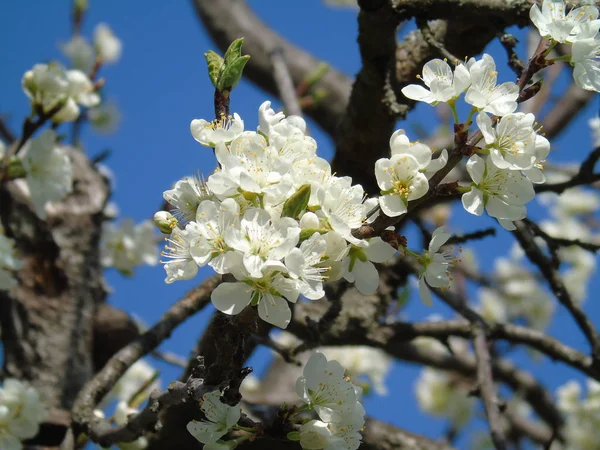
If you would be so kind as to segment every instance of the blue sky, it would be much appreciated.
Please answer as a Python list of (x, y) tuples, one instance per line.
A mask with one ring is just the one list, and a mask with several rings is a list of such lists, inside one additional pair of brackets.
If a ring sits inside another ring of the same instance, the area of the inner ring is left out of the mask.
[[(100, 136), (85, 127), (82, 138), (90, 157), (110, 148), (112, 154), (106, 162), (116, 176), (116, 188), (113, 197), (124, 217), (132, 217), (139, 221), (151, 217), (162, 203), (162, 193), (181, 177), (198, 172), (210, 174), (215, 165), (212, 152), (196, 143), (189, 133), (189, 122), (195, 118), (213, 118), (212, 86), (207, 78), (203, 54), (208, 49), (216, 49), (199, 23), (189, 2), (93, 0), (82, 31), (89, 37), (96, 23), (107, 22), (124, 43), (122, 61), (102, 69), (101, 76), (106, 78), (106, 96), (117, 101), (123, 114), (122, 126), (114, 135)], [(5, 43), (0, 49), (0, 58), (3, 68), (0, 72), (0, 113), (7, 115), (12, 129), (19, 130), (21, 121), (28, 113), (28, 102), (20, 87), (21, 75), (34, 64), (60, 57), (57, 44), (70, 38), (70, 1), (33, 0), (26, 2), (4, 2), (0, 9), (0, 40)], [(351, 76), (359, 70), (360, 62), (356, 41), (356, 14), (354, 10), (326, 8), (319, 0), (306, 0), (302, 2), (249, 1), (261, 18), (292, 41)], [(128, 279), (112, 271), (107, 271), (107, 281), (113, 289), (109, 302), (137, 315), (149, 324), (154, 323), (171, 304), (211, 272), (204, 268), (194, 280), (165, 285), (162, 267), (139, 267), (134, 278)], [(389, 396), (368, 398), (365, 403), (369, 414), (416, 432), (438, 438), (446, 427), (445, 421), (428, 418), (417, 409), (412, 387), (419, 368), (398, 362), (389, 376)], [(554, 141), (550, 161), (580, 161), (591, 147), (586, 120), (599, 110), (595, 102), (575, 119), (570, 130)], [(257, 126), (257, 108), (264, 100), (273, 99), (243, 80), (233, 93), (232, 110), (241, 114), (248, 130)], [(164, 349), (186, 356), (214, 309), (210, 307), (184, 325), (163, 345)], [(475, 245), (482, 271), (492, 271), (494, 259), (512, 245), (513, 237), (499, 228), (497, 238), (489, 238)], [(569, 344), (586, 351), (586, 342), (565, 311), (557, 306), (557, 313), (549, 332)], [(568, 368), (543, 360), (536, 364), (525, 363), (552, 390), (576, 374)], [(456, 231), (469, 231), (495, 225), (486, 218), (473, 222), (470, 216), (456, 207), (451, 223)], [(406, 319), (417, 320), (435, 312), (451, 318), (452, 312), (437, 302), (431, 310), (413, 298), (405, 313)], [(433, 122), (433, 109), (424, 104), (399, 126), (407, 129), (428, 128)], [(330, 158), (334, 152), (329, 139), (313, 124), (311, 130), (318, 143), (320, 155)], [(599, 326), (600, 307), (593, 297), (584, 306)], [(166, 383), (179, 376), (178, 370), (157, 362)], [(502, 63), (506, 58), (497, 44), (488, 49)], [(522, 351), (511, 352), (517, 362), (526, 362)], [(510, 79), (512, 72), (505, 66), (500, 66), (505, 79)], [(594, 293), (600, 286), (600, 281), (594, 280), (589, 290)], [(458, 444), (463, 449), (467, 442), (463, 437)], [(257, 358), (260, 367), (266, 358)], [(413, 248), (421, 241), (415, 238)], [(534, 207), (536, 217), (540, 209)]]

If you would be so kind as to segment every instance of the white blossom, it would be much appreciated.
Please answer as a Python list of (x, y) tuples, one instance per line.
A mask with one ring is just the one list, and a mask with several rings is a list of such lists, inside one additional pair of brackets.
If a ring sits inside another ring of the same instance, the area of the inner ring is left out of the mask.
[(121, 123), (122, 118), (120, 110), (116, 103), (112, 100), (91, 108), (87, 112), (87, 116), (94, 130), (103, 134), (109, 134), (115, 132)]
[(163, 198), (176, 209), (174, 212), (180, 220), (189, 221), (193, 221), (196, 217), (198, 206), (205, 200), (211, 200), (213, 196), (203, 179), (197, 176), (190, 176), (178, 181), (172, 189), (168, 190), (163, 193)]
[(78, 69), (86, 73), (90, 73), (95, 63), (95, 53), (93, 48), (90, 44), (83, 36), (75, 35), (66, 43), (60, 45), (61, 50), (70, 61), (71, 65), (74, 69)]
[(17, 256), (15, 250), (14, 241), (3, 234), (4, 232), (0, 225), (0, 290), (10, 290), (17, 285), (17, 281), (14, 277), (14, 273), (22, 268), (24, 263)]
[(244, 123), (236, 112), (231, 116), (210, 122), (203, 119), (193, 119), (190, 125), (190, 130), (192, 135), (196, 141), (205, 146), (214, 147), (220, 143), (229, 143), (242, 134), (244, 129)]
[(462, 201), (464, 208), (470, 213), (476, 215), (482, 215), (484, 208), (490, 216), (497, 218), (500, 224), (507, 230), (514, 230), (515, 226), (512, 222), (526, 217), (527, 211), (525, 205), (536, 196), (531, 181), (516, 171), (498, 169), (488, 157), (486, 161), (476, 155), (472, 155), (467, 163), (467, 169), (473, 181), (470, 191), (463, 194)]
[(342, 416), (341, 420), (333, 423), (328, 423), (321, 421), (313, 420), (301, 426), (300, 431), (300, 444), (303, 449), (310, 450), (314, 449), (333, 450), (355, 450), (359, 448), (361, 441), (361, 437), (360, 432), (364, 425), (365, 410), (358, 401), (353, 412)]
[(318, 212), (324, 215), (330, 228), (337, 232), (348, 241), (356, 244), (360, 241), (352, 236), (352, 230), (361, 226), (366, 217), (367, 210), (363, 203), (365, 194), (361, 185), (350, 185), (349, 181), (345, 179), (337, 179), (336, 182), (319, 190), (317, 196), (321, 208)]
[(428, 285), (435, 288), (447, 288), (451, 285), (450, 268), (456, 260), (450, 251), (439, 252), (440, 248), (447, 242), (451, 235), (443, 226), (436, 229), (432, 234), (432, 238), (430, 242), (428, 250), (421, 259), (423, 269), (419, 279), (419, 291), (422, 301), (427, 305), (432, 305), (432, 298), (429, 290)]
[(160, 380), (155, 380), (149, 384), (150, 380), (154, 378), (157, 370), (144, 360), (138, 360), (126, 370), (126, 371), (119, 379), (111, 391), (106, 397), (103, 403), (107, 403), (113, 399), (128, 404), (144, 385), (147, 385), (141, 395), (145, 400), (153, 390), (160, 388)]
[[(129, 407), (126, 401), (120, 401), (117, 405), (113, 417), (116, 425), (122, 426), (127, 424), (129, 415), (135, 414), (139, 412), (137, 409)], [(142, 436), (132, 442), (121, 442), (117, 444), (118, 448), (122, 450), (142, 450), (146, 448), (148, 444), (147, 439), (143, 436)]]
[(167, 258), (162, 261), (166, 274), (165, 283), (171, 283), (180, 280), (187, 280), (193, 278), (198, 273), (198, 264), (194, 259), (191, 250), (192, 246), (197, 242), (199, 235), (197, 224), (192, 222), (186, 225), (185, 229), (174, 228), (170, 236), (166, 240), (165, 251), (161, 252), (161, 256)]
[(96, 26), (94, 33), (94, 37), (93, 41), (95, 50), (99, 59), (104, 63), (114, 63), (120, 58), (122, 51), (122, 43), (115, 35), (110, 27), (105, 24), (101, 23)]
[(588, 120), (588, 125), (590, 129), (592, 137), (592, 144), (594, 148), (600, 147), (600, 117), (596, 116)]
[(355, 284), (355, 287), (364, 295), (370, 295), (374, 294), (379, 286), (379, 274), (373, 262), (378, 263), (388, 262), (394, 255), (396, 251), (389, 243), (385, 242), (379, 237), (375, 237), (367, 240), (361, 240), (356, 245), (352, 245), (347, 256), (342, 263), (345, 270), (343, 277), (348, 281)]
[(579, 40), (573, 44), (571, 60), (571, 64), (574, 66), (573, 73), (574, 80), (579, 87), (585, 90), (591, 91), (600, 92), (600, 39), (590, 39)]
[(285, 264), (291, 277), (297, 281), (300, 293), (310, 300), (317, 300), (321, 298), (325, 295), (323, 288), (323, 282), (325, 278), (326, 267), (318, 267), (326, 254), (327, 247), (327, 243), (323, 237), (316, 231), (310, 238), (301, 243), (299, 248), (293, 248), (285, 258)]
[(13, 378), (6, 378), (0, 390), (0, 442), (2, 449), (13, 450), (21, 450), (23, 446), (20, 441), (30, 439), (34, 437), (38, 434), (40, 424), (44, 421), (47, 416), (47, 410), (42, 402), (38, 391), (26, 383)]
[(500, 169), (519, 170), (526, 171), (534, 167), (537, 161), (549, 153), (550, 145), (547, 139), (536, 134), (533, 128), (535, 118), (533, 114), (515, 113), (506, 115), (500, 119), (494, 129), (492, 121), (487, 114), (479, 114), (476, 119), (477, 124), (483, 135), (486, 144), (485, 149), (490, 151), (491, 162)]
[(22, 86), (25, 93), (31, 100), (32, 105), (38, 106), (42, 108), (44, 112), (48, 112), (60, 103), (66, 101), (67, 92), (69, 85), (65, 70), (58, 64), (37, 64), (23, 75), (22, 82)]
[(469, 387), (461, 385), (460, 380), (453, 381), (448, 373), (429, 368), (423, 369), (415, 387), (417, 400), (421, 409), (432, 415), (446, 417), (451, 420), (454, 426), (459, 429), (466, 425), (472, 415), (475, 403), (473, 398), (469, 394)]
[[(591, 6), (583, 6), (578, 8), (574, 8), (567, 14), (565, 14), (566, 5), (564, 0), (543, 0), (541, 11), (535, 3), (530, 10), (530, 18), (533, 23), (538, 29), (542, 37), (550, 37), (555, 41), (561, 43), (574, 43), (581, 39), (581, 35), (587, 36), (592, 32), (592, 36), (597, 33), (600, 26), (600, 21), (597, 20), (598, 16), (598, 8)], [(590, 32), (582, 33), (582, 27), (586, 24), (596, 30)]]
[(558, 404), (558, 408), (565, 416), (566, 421), (565, 426), (565, 430), (566, 448), (576, 450), (596, 450), (600, 441), (600, 383), (594, 380), (587, 379), (587, 396), (582, 396), (581, 388), (579, 383), (573, 380), (568, 382), (557, 390)]
[(438, 102), (448, 102), (456, 99), (469, 87), (470, 81), (470, 75), (468, 69), (462, 64), (457, 65), (453, 72), (447, 62), (439, 59), (433, 59), (424, 65), (423, 70), (422, 80), (429, 89), (429, 90), (420, 85), (412, 84), (403, 88), (402, 92), (407, 98), (418, 101), (422, 101), (435, 106)]
[(187, 430), (200, 442), (206, 444), (214, 443), (229, 432), (237, 423), (241, 416), (241, 410), (239, 406), (229, 406), (221, 401), (221, 392), (217, 390), (204, 394), (201, 408), (206, 417), (206, 420), (198, 421), (192, 421), (187, 424)]
[(56, 143), (56, 134), (50, 130), (46, 130), (37, 138), (32, 139), (25, 144), (22, 154), (22, 161), (26, 174), (26, 179), (31, 202), (37, 215), (42, 219), (46, 219), (46, 205), (50, 202), (60, 201), (72, 192), (72, 166), (67, 152)]
[(134, 267), (145, 264), (150, 265), (155, 265), (158, 261), (157, 251), (153, 232), (154, 228), (152, 221), (148, 220), (135, 225), (132, 219), (123, 220), (118, 228), (115, 224), (105, 224), (103, 230), (101, 250), (101, 262), (104, 267), (114, 267), (122, 273), (126, 275), (131, 275)]
[(483, 54), (482, 59), (477, 61), (471, 59), (468, 65), (470, 74), (471, 84), (466, 93), (465, 97), (465, 101), (481, 111), (487, 112), (499, 116), (504, 116), (514, 112), (517, 107), (517, 99), (519, 95), (519, 88), (514, 82), (507, 82), (497, 85), (497, 74), (496, 65), (493, 57), (488, 54)]
[(296, 394), (310, 407), (315, 410), (321, 420), (328, 423), (340, 421), (343, 417), (353, 413), (359, 399), (360, 391), (344, 375), (344, 368), (336, 361), (328, 361), (325, 355), (315, 352), (310, 357), (303, 370), (303, 375), (298, 378), (296, 385)]

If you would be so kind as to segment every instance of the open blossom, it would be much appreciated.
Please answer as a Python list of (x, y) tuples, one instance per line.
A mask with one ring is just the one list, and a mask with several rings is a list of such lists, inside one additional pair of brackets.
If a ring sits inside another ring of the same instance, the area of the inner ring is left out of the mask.
[(596, 116), (588, 120), (588, 124), (591, 132), (592, 138), (592, 144), (594, 148), (600, 147), (600, 117)]
[(122, 43), (115, 35), (110, 27), (105, 24), (101, 23), (96, 26), (94, 33), (94, 48), (99, 59), (104, 63), (114, 63), (120, 58), (122, 51)]
[(520, 170), (527, 171), (532, 168), (541, 159), (546, 157), (550, 149), (550, 145), (547, 139), (537, 134), (533, 128), (535, 118), (533, 114), (515, 113), (506, 115), (500, 119), (495, 128), (490, 117), (486, 114), (478, 114), (476, 121), (485, 139), (486, 147), (490, 152), (490, 158), (494, 165), (500, 169)]
[(195, 277), (198, 271), (198, 265), (192, 256), (191, 249), (198, 238), (197, 223), (189, 223), (184, 229), (174, 228), (170, 235), (166, 240), (165, 251), (160, 253), (165, 259), (161, 261), (167, 275), (165, 279), (165, 283), (171, 283), (178, 280), (187, 280)]
[(294, 281), (278, 273), (267, 271), (262, 278), (252, 278), (246, 272), (246, 277), (243, 276), (244, 272), (243, 268), (236, 270), (235, 277), (241, 281), (221, 283), (211, 294), (211, 301), (217, 310), (230, 315), (237, 315), (247, 306), (252, 303), (257, 306), (259, 317), (264, 321), (285, 329), (291, 320), (291, 311), (286, 301), (295, 303), (299, 296), (299, 289)]
[(515, 226), (512, 222), (526, 217), (527, 211), (525, 205), (536, 196), (531, 181), (516, 171), (498, 169), (488, 157), (486, 161), (474, 154), (467, 163), (467, 169), (473, 181), (470, 191), (462, 195), (462, 202), (465, 209), (472, 214), (481, 215), (485, 209), (490, 216), (497, 218), (500, 224), (507, 230), (514, 230)]
[(14, 241), (4, 235), (2, 227), (0, 225), (0, 290), (9, 290), (17, 285), (17, 281), (14, 277), (13, 272), (20, 270), (24, 263), (17, 257), (14, 246)]
[(24, 147), (22, 159), (23, 166), (26, 172), (26, 179), (31, 202), (37, 215), (42, 219), (47, 218), (46, 205), (50, 202), (60, 201), (72, 192), (72, 166), (68, 154), (63, 148), (56, 144), (56, 134), (50, 130), (46, 130), (37, 138), (31, 139)]
[(226, 117), (210, 122), (203, 119), (193, 119), (190, 125), (190, 130), (192, 135), (196, 141), (205, 146), (214, 147), (220, 143), (229, 143), (242, 134), (244, 129), (244, 123), (238, 114), (234, 112), (233, 116)]
[(600, 39), (594, 39), (591, 38), (575, 42), (572, 49), (571, 63), (574, 67), (573, 72), (573, 78), (577, 85), (583, 89), (590, 91), (600, 92)]
[(22, 79), (22, 86), (25, 93), (31, 100), (32, 104), (42, 108), (44, 112), (49, 112), (57, 105), (65, 100), (66, 94), (69, 84), (65, 70), (58, 64), (36, 64), (33, 68), (25, 73)]
[(204, 394), (201, 409), (206, 416), (206, 420), (189, 422), (186, 429), (200, 442), (206, 444), (214, 443), (229, 432), (237, 423), (241, 416), (241, 408), (238, 406), (229, 406), (221, 401), (221, 392), (218, 390)]
[(598, 448), (598, 442), (600, 442), (600, 383), (594, 380), (587, 379), (587, 396), (582, 396), (580, 384), (574, 380), (568, 382), (557, 390), (558, 404), (558, 408), (564, 415), (566, 420), (565, 427), (565, 443), (567, 448), (581, 450), (594, 450)]
[(152, 221), (145, 221), (135, 225), (132, 219), (125, 219), (118, 228), (113, 223), (105, 225), (103, 230), (101, 250), (101, 262), (104, 267), (114, 267), (122, 273), (126, 275), (132, 274), (133, 268), (142, 264), (155, 265), (158, 261), (158, 257), (153, 233), (154, 227)]
[(86, 73), (90, 73), (94, 65), (95, 59), (95, 53), (93, 48), (85, 38), (79, 35), (75, 35), (66, 43), (60, 45), (61, 50), (70, 61), (73, 68), (80, 70)]
[(358, 401), (353, 412), (343, 416), (341, 420), (333, 423), (328, 423), (321, 421), (313, 420), (301, 426), (300, 431), (300, 444), (303, 449), (310, 450), (354, 450), (358, 449), (361, 443), (361, 437), (360, 432), (364, 425), (365, 410)]
[(94, 130), (99, 133), (108, 134), (115, 132), (121, 123), (121, 113), (117, 105), (114, 101), (109, 101), (92, 108), (87, 111), (87, 116)]
[(156, 380), (151, 383), (148, 383), (156, 376), (157, 370), (144, 360), (138, 360), (132, 365), (127, 370), (121, 377), (110, 392), (106, 397), (103, 403), (115, 400), (128, 404), (133, 398), (135, 394), (139, 392), (142, 387), (146, 386), (141, 396), (145, 399), (149, 396), (152, 391), (160, 388), (160, 381)]
[(285, 264), (291, 277), (297, 281), (299, 292), (307, 298), (313, 300), (317, 300), (321, 298), (325, 295), (323, 288), (323, 282), (326, 276), (325, 273), (328, 269), (320, 266), (326, 254), (327, 247), (327, 243), (323, 237), (316, 231), (310, 238), (301, 243), (300, 247), (292, 249), (289, 254), (285, 257)]
[(13, 378), (6, 378), (0, 390), (0, 445), (3, 450), (19, 450), (24, 449), (21, 441), (33, 438), (38, 434), (40, 425), (45, 419), (47, 415), (47, 410), (41, 400), (39, 393), (36, 389), (21, 381)]
[(439, 252), (440, 248), (447, 242), (451, 235), (447, 232), (445, 227), (439, 227), (433, 232), (428, 251), (423, 255), (422, 260), (423, 270), (419, 279), (419, 291), (422, 301), (428, 305), (432, 305), (432, 298), (427, 285), (436, 288), (446, 288), (450, 286), (451, 280), (449, 273), (450, 268), (454, 263), (455, 259), (453, 255), (450, 251)]
[(470, 74), (471, 84), (466, 93), (465, 97), (465, 101), (481, 111), (487, 112), (499, 116), (504, 116), (515, 111), (517, 107), (517, 99), (519, 95), (519, 88), (514, 82), (507, 82), (497, 85), (497, 74), (496, 65), (493, 57), (487, 54), (483, 54), (482, 59), (476, 61), (472, 58), (468, 64)]
[(470, 81), (470, 75), (468, 69), (462, 64), (457, 65), (453, 72), (447, 62), (439, 59), (433, 59), (424, 65), (423, 70), (422, 80), (429, 89), (429, 90), (420, 85), (412, 84), (403, 88), (402, 92), (407, 98), (418, 101), (422, 101), (435, 106), (438, 102), (448, 102), (456, 99), (469, 87)]
[(435, 369), (427, 368), (422, 371), (416, 385), (416, 395), (418, 403), (421, 409), (428, 413), (433, 415), (446, 417), (451, 420), (454, 426), (459, 429), (463, 427), (470, 419), (473, 413), (475, 402), (473, 398), (469, 395), (470, 387), (461, 385), (459, 380), (452, 380), (449, 374)]
[(175, 208), (174, 214), (181, 220), (187, 221), (194, 220), (196, 216), (198, 206), (205, 200), (211, 200), (213, 195), (202, 178), (195, 176), (190, 176), (178, 181), (172, 189), (168, 190), (163, 193), (163, 198)]
[(296, 394), (315, 411), (323, 422), (338, 422), (345, 416), (354, 412), (360, 396), (360, 390), (345, 377), (344, 369), (337, 360), (329, 361), (322, 353), (314, 352), (306, 364), (302, 375), (298, 379), (296, 385)]
[(361, 226), (366, 217), (368, 210), (364, 203), (365, 194), (361, 185), (351, 185), (349, 180), (342, 178), (338, 178), (335, 182), (329, 185), (329, 187), (320, 189), (317, 196), (321, 208), (318, 213), (323, 214), (327, 222), (331, 229), (337, 232), (348, 241), (353, 243), (357, 243), (360, 241), (352, 236), (352, 230)]
[[(565, 14), (566, 10), (566, 4), (564, 0), (543, 0), (541, 11), (535, 3), (530, 10), (530, 18), (533, 23), (538, 29), (542, 37), (550, 37), (555, 41), (561, 43), (574, 43), (583, 37), (592, 37), (597, 33), (600, 26), (600, 22), (598, 18), (599, 11), (596, 7), (587, 5), (572, 9), (568, 14)], [(586, 27), (593, 28), (582, 33), (582, 28)]]
[(396, 251), (389, 243), (385, 242), (379, 237), (375, 237), (368, 240), (362, 240), (356, 245), (352, 245), (347, 256), (343, 261), (345, 272), (344, 277), (348, 282), (353, 282), (358, 290), (364, 295), (370, 295), (374, 294), (379, 286), (379, 274), (373, 262), (379, 263), (388, 262), (394, 255)]

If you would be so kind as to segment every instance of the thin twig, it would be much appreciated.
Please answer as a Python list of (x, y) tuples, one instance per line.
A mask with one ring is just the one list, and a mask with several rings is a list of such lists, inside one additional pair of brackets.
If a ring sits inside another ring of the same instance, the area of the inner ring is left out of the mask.
[(273, 68), (273, 77), (276, 83), (279, 94), (284, 106), (287, 115), (292, 115), (301, 116), (302, 114), (295, 88), (286, 63), (283, 50), (281, 47), (277, 47), (271, 50), (269, 54)]
[(177, 354), (171, 352), (155, 350), (151, 352), (152, 356), (165, 362), (178, 367), (186, 368), (188, 364), (188, 360)]
[(6, 123), (4, 118), (0, 116), (0, 137), (1, 137), (5, 140), (8, 145), (12, 144), (15, 140), (16, 138), (13, 132), (9, 128), (7, 124)]

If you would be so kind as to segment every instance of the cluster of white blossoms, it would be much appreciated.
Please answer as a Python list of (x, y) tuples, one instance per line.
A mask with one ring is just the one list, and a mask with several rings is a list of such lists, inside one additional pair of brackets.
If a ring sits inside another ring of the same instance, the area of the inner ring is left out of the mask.
[(568, 382), (557, 390), (558, 406), (559, 410), (565, 415), (566, 421), (564, 431), (566, 442), (566, 448), (576, 450), (597, 450), (600, 439), (600, 383), (589, 378), (587, 381), (587, 396), (582, 399), (581, 392), (581, 387), (579, 383), (573, 380)]
[[(484, 210), (508, 230), (515, 230), (513, 221), (525, 218), (527, 213), (526, 204), (535, 197), (533, 183), (543, 183), (545, 178), (541, 170), (541, 163), (549, 153), (550, 147), (549, 141), (535, 131), (533, 114), (516, 113), (519, 88), (514, 82), (497, 83), (497, 72), (494, 59), (485, 53), (480, 60), (471, 59), (464, 64), (458, 64), (454, 70), (444, 61), (435, 59), (425, 64), (421, 78), (429, 89), (419, 85), (409, 85), (402, 89), (403, 94), (411, 99), (435, 105), (441, 102), (448, 103), (456, 115), (455, 102), (465, 92), (464, 100), (473, 107), (471, 114), (477, 112), (476, 123), (482, 134), (483, 145), (475, 148), (475, 152), (467, 162), (467, 170), (473, 182), (468, 186), (460, 188), (463, 192), (462, 201), (464, 208), (472, 214), (482, 215)], [(424, 166), (415, 166), (413, 159), (404, 158), (403, 170), (409, 170), (411, 183), (398, 183), (398, 190), (413, 196), (409, 199), (422, 197), (427, 191), (422, 175), (428, 171), (437, 171), (445, 165), (445, 152), (436, 160), (424, 160)], [(489, 114), (496, 116), (493, 120)]]
[[(73, 180), (72, 165), (67, 151), (57, 143), (57, 134), (51, 130), (46, 130), (38, 137), (27, 141), (19, 155), (22, 166), (26, 173), (24, 186), (34, 210), (38, 217), (45, 220), (47, 216), (46, 208), (49, 203), (60, 201), (72, 192)], [(17, 180), (20, 184), (23, 180)]]
[(221, 392), (218, 390), (204, 394), (201, 404), (201, 409), (204, 414), (206, 419), (201, 421), (192, 421), (188, 423), (187, 430), (200, 442), (204, 444), (204, 449), (211, 450), (227, 449), (232, 447), (227, 446), (223, 441), (219, 442), (223, 436), (224, 436), (235, 427), (241, 416), (241, 409), (239, 405), (231, 406), (226, 404), (221, 401)]
[(415, 386), (415, 390), (418, 403), (422, 410), (432, 415), (442, 417), (446, 417), (451, 421), (454, 428), (459, 429), (466, 425), (472, 416), (475, 405), (475, 400), (470, 394), (470, 386), (464, 384), (464, 380), (445, 372), (430, 368), (425, 368), (421, 372)]
[(484, 287), (479, 290), (480, 308), (481, 313), (486, 320), (497, 322), (505, 322), (515, 320), (525, 320), (530, 327), (539, 330), (544, 330), (551, 321), (555, 309), (555, 305), (549, 294), (540, 284), (538, 279), (525, 267), (519, 261), (518, 254), (511, 258), (498, 258), (495, 262), (495, 269), (492, 279), (494, 283), (493, 287)]
[(24, 448), (22, 441), (35, 437), (38, 433), (40, 424), (44, 421), (47, 415), (47, 411), (40, 398), (38, 391), (34, 388), (25, 383), (13, 378), (6, 378), (0, 390), (0, 448), (4, 450), (21, 450)]
[(37, 64), (30, 70), (25, 73), (22, 79), (22, 86), (25, 93), (30, 99), (33, 111), (41, 110), (44, 114), (55, 110), (51, 120), (56, 123), (74, 121), (80, 116), (80, 106), (89, 107), (97, 106), (101, 100), (100, 95), (96, 92), (96, 88), (93, 83), (84, 72), (77, 70), (66, 70), (57, 63)]
[(598, 18), (599, 12), (597, 7), (590, 5), (585, 5), (572, 9), (566, 14), (566, 7), (568, 3), (563, 0), (543, 0), (541, 11), (535, 3), (530, 10), (530, 17), (533, 23), (538, 29), (541, 36), (552, 40), (552, 46), (559, 44), (572, 45), (572, 52), (570, 58), (570, 63), (573, 67), (573, 77), (578, 86), (586, 90), (600, 92), (600, 22)]
[(361, 438), (360, 432), (364, 425), (365, 410), (360, 402), (361, 390), (345, 376), (343, 367), (335, 360), (330, 361), (321, 353), (316, 352), (310, 357), (303, 371), (303, 376), (299, 377), (296, 384), (296, 393), (305, 402), (309, 409), (316, 412), (320, 420), (312, 420), (302, 425), (299, 431), (299, 439), (301, 446), (305, 449), (317, 450), (323, 449), (355, 450), (360, 446)]
[(128, 218), (122, 221), (118, 226), (113, 223), (105, 223), (103, 230), (101, 248), (101, 264), (105, 267), (113, 267), (125, 275), (132, 275), (135, 267), (142, 265), (156, 265), (158, 262), (158, 255), (154, 233), (154, 227), (152, 221), (144, 221), (136, 225), (133, 220)]
[(163, 196), (175, 209), (174, 216), (164, 210), (155, 214), (155, 222), (164, 233), (170, 234), (163, 260), (168, 283), (194, 277), (200, 267), (208, 265), (220, 274), (232, 274), (235, 280), (222, 283), (213, 291), (211, 298), (215, 308), (227, 314), (238, 314), (248, 305), (257, 306), (260, 318), (284, 329), (292, 318), (288, 302), (296, 302), (300, 294), (313, 301), (324, 297), (323, 282), (343, 278), (354, 283), (359, 291), (366, 295), (374, 293), (379, 285), (378, 272), (374, 264), (391, 259), (396, 250), (378, 237), (362, 240), (352, 236), (352, 231), (366, 222), (368, 213), (377, 205), (377, 199), (365, 200), (365, 193), (361, 185), (353, 185), (350, 177), (338, 177), (334, 175), (328, 162), (316, 155), (316, 141), (305, 135), (306, 125), (302, 118), (273, 112), (268, 101), (259, 107), (259, 126), (257, 132), (244, 130), (244, 123), (237, 114), (214, 122), (195, 120), (191, 123), (192, 136), (204, 146), (215, 146), (215, 154), (220, 166), (206, 181), (191, 177), (179, 181)]
[(17, 285), (17, 281), (14, 277), (14, 273), (23, 267), (23, 262), (19, 259), (15, 249), (14, 241), (4, 235), (4, 230), (0, 224), (0, 290), (11, 290)]
[(104, 23), (100, 23), (95, 27), (93, 35), (93, 44), (90, 44), (86, 38), (78, 34), (74, 35), (70, 41), (61, 45), (62, 51), (69, 59), (73, 68), (80, 70), (86, 73), (90, 73), (97, 62), (104, 64), (114, 63), (118, 61), (122, 52), (122, 43), (115, 35), (110, 27)]

